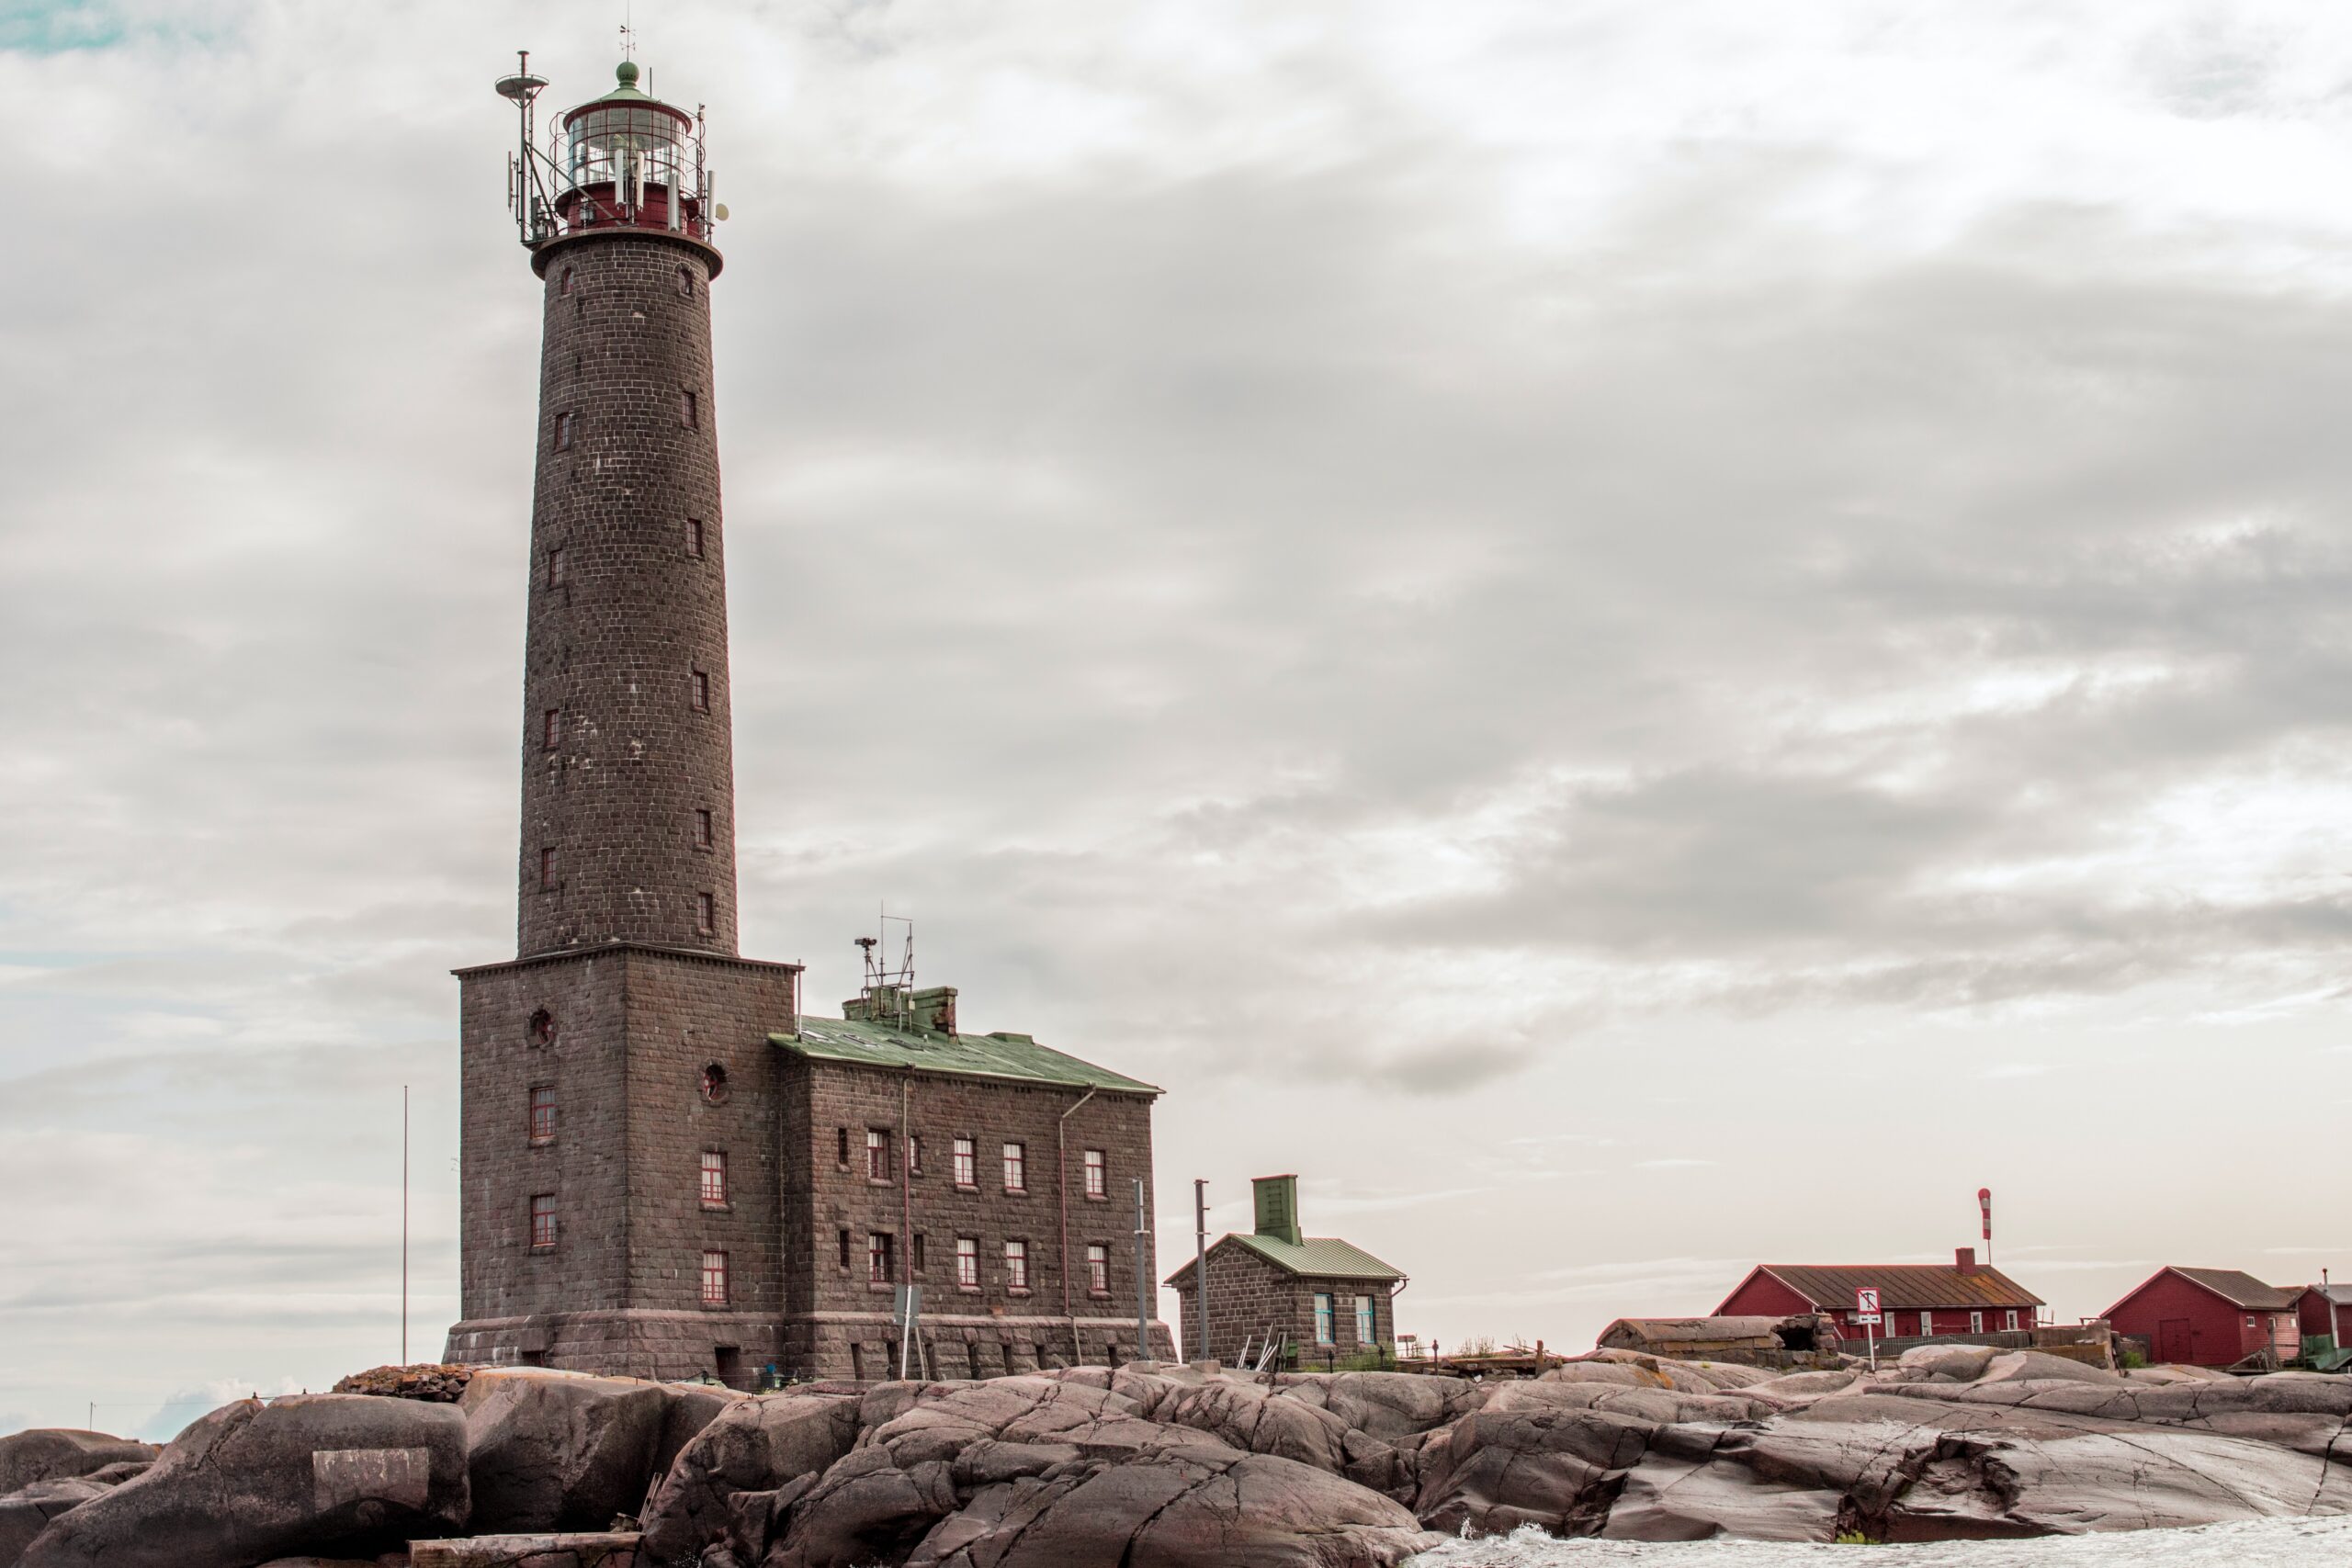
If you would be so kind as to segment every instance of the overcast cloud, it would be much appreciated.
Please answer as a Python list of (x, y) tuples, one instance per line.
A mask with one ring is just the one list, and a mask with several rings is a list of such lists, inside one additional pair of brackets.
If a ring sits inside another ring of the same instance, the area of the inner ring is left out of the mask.
[[(729, 265), (714, 292), (729, 514), (745, 952), (808, 963), (814, 1003), (848, 996), (877, 902), (917, 918), (923, 979), (962, 987), (965, 1012), (1158, 1082), (1163, 1265), (1190, 1250), (1189, 1179), (1206, 1176), (1231, 1226), (1256, 1173), (1301, 1171), (1306, 1220), (1408, 1269), (1401, 1328), (1582, 1343), (1615, 1314), (1706, 1310), (1757, 1260), (1928, 1260), (1973, 1239), (1975, 1187), (1999, 1194), (1998, 1258), (2071, 1320), (2165, 1262), (2244, 1268), (2286, 1283), (2352, 1264), (2341, 1208), (2352, 898), (2352, 18), (2304, 4), (1570, 2), (636, 1), (655, 91), (710, 109)], [(322, 1383), (399, 1352), (400, 1086), (414, 1096), (412, 1354), (434, 1355), (455, 1312), (455, 966), (512, 953), (517, 701), (539, 298), (499, 204), (509, 113), (487, 85), (526, 44), (562, 104), (605, 90), (615, 20), (555, 4), (0, 3), (0, 82), (21, 131), (0, 172), (0, 1422), (172, 1427), (178, 1400)]]

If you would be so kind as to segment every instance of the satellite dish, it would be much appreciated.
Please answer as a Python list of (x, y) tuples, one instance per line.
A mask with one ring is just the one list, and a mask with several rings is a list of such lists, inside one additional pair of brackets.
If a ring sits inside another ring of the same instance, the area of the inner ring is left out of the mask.
[(714, 207), (713, 215), (716, 220), (724, 221), (729, 218), (729, 211), (726, 204), (718, 204)]

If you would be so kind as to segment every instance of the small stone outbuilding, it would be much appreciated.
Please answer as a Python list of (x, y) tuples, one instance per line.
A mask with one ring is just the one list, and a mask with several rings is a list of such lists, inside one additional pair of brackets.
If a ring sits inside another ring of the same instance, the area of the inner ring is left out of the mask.
[[(1340, 1237), (1306, 1237), (1299, 1226), (1295, 1174), (1254, 1179), (1255, 1225), (1250, 1235), (1227, 1234), (1206, 1249), (1208, 1356), (1229, 1364), (1257, 1359), (1271, 1338), (1280, 1348), (1269, 1365), (1314, 1370), (1376, 1358), (1394, 1359), (1396, 1339), (1392, 1299), (1408, 1278), (1402, 1272)], [(1193, 1261), (1189, 1261), (1164, 1281), (1181, 1298), (1180, 1356), (1199, 1358), (1202, 1318)]]

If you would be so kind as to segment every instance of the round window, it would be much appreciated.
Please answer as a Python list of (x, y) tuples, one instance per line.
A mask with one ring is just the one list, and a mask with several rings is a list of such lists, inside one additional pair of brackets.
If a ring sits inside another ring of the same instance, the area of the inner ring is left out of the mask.
[(547, 1009), (541, 1008), (531, 1013), (527, 1024), (527, 1037), (531, 1044), (543, 1047), (553, 1045), (557, 1036), (555, 1019)]
[(729, 1096), (728, 1073), (723, 1064), (713, 1062), (706, 1066), (701, 1074), (701, 1096), (707, 1103), (718, 1104), (724, 1103)]

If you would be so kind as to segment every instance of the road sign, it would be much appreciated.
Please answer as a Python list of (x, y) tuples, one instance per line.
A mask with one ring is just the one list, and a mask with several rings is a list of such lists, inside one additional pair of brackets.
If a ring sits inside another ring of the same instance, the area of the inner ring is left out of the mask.
[(1862, 1287), (1857, 1289), (1857, 1318), (1865, 1321), (1878, 1321), (1881, 1311), (1881, 1293), (1878, 1288)]

